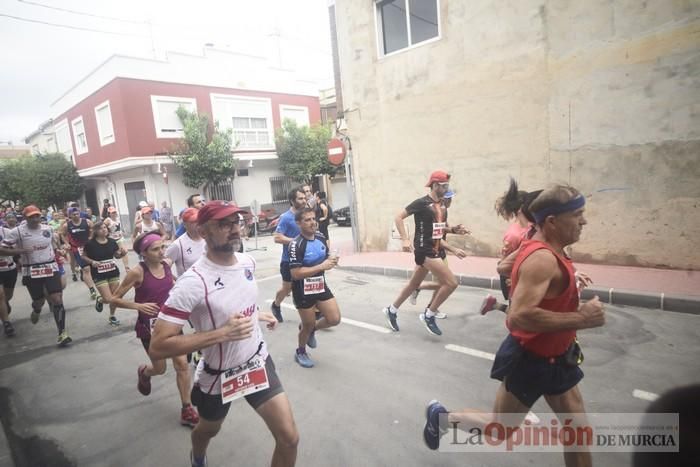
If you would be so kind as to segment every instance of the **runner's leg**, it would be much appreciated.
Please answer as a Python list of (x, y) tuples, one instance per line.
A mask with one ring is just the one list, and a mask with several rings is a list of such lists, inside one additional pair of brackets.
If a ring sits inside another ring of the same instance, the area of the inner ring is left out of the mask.
[(317, 302), (316, 306), (323, 316), (317, 321), (315, 321), (315, 328), (316, 330), (329, 328), (338, 325), (341, 320), (341, 316), (337, 301), (334, 297), (327, 300)]
[(295, 465), (297, 453), (297, 448), (299, 440), (299, 436), (288, 399), (285, 393), (280, 393), (270, 399), (259, 406), (256, 410), (266, 423), (272, 434), (275, 440), (275, 449), (272, 456), (271, 467), (291, 467)]
[(411, 294), (415, 289), (419, 287), (427, 275), (428, 271), (427, 269), (421, 266), (416, 265), (416, 266), (412, 275), (408, 282), (401, 291), (396, 299), (392, 305), (395, 309), (399, 308)]
[(194, 428), (191, 434), (192, 446), (192, 452), (194, 456), (200, 459), (204, 458), (210, 440), (217, 435), (225, 418), (215, 421), (211, 421), (200, 417), (199, 422)]
[(282, 281), (282, 286), (277, 292), (273, 304), (280, 306), (284, 300), (289, 294), (292, 288), (292, 282)]
[(301, 319), (301, 327), (298, 334), (298, 349), (303, 349), (305, 350), (309, 337), (314, 330), (316, 325), (315, 312), (315, 307), (311, 307), (313, 308), (298, 309), (299, 314)]
[[(587, 424), (587, 418), (585, 414), (585, 408), (581, 393), (577, 385), (562, 394), (556, 395), (544, 395), (545, 399), (554, 412), (558, 414), (564, 413), (569, 414), (578, 414), (572, 426), (575, 430), (577, 426)], [(564, 451), (565, 466), (570, 467), (587, 467), (592, 465), (592, 459), (589, 451), (569, 451), (565, 446)], [(564, 420), (560, 418), (563, 425)]]
[(176, 381), (181, 400), (183, 407), (191, 404), (191, 394), (190, 394), (192, 386), (190, 374), (190, 369), (185, 355), (172, 358), (173, 365), (176, 372)]
[(426, 258), (423, 265), (426, 270), (430, 271), (441, 285), (431, 303), (430, 310), (436, 312), (445, 301), (454, 291), (458, 287), (457, 279), (442, 259), (438, 258)]

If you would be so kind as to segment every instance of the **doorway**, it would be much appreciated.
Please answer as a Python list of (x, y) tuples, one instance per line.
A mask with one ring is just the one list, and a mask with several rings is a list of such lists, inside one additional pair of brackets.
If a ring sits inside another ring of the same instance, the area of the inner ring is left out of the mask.
[(138, 206), (139, 202), (147, 200), (145, 184), (142, 180), (137, 182), (130, 182), (124, 184), (126, 198), (128, 211), (128, 218), (126, 224), (122, 218), (122, 225), (127, 224), (129, 231), (132, 231), (133, 226), (131, 224), (139, 208)]

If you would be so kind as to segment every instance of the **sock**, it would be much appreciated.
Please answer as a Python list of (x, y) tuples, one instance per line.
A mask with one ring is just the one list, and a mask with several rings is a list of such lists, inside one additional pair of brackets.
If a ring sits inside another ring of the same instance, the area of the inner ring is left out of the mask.
[(199, 457), (193, 454), (192, 453), (192, 457), (193, 463), (197, 465), (198, 466), (203, 466), (205, 461), (206, 455), (202, 457)]
[(49, 305), (53, 313), (56, 324), (60, 335), (65, 329), (65, 309), (62, 303), (57, 305)]
[(300, 347), (296, 349), (297, 354), (301, 355), (306, 353), (305, 346), (304, 347)]
[(429, 318), (431, 317), (433, 317), (437, 314), (428, 308), (426, 308), (425, 311), (425, 317)]
[(398, 308), (396, 308), (392, 303), (389, 308), (389, 311), (394, 314), (396, 314), (398, 312)]

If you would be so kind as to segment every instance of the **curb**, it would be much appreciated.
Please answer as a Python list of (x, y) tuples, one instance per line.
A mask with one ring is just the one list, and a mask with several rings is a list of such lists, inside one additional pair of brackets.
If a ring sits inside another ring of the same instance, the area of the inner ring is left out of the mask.
[[(624, 305), (690, 314), (700, 315), (700, 297), (677, 295), (671, 295), (663, 293), (651, 293), (632, 290), (610, 288), (606, 287), (588, 287), (582, 292), (581, 297), (588, 300), (597, 294), (602, 302), (615, 305)], [(413, 273), (413, 269), (406, 269), (376, 266), (339, 266), (338, 269), (369, 274), (375, 274), (404, 279), (409, 279)], [(496, 290), (500, 291), (500, 280), (499, 276), (487, 277), (457, 274), (459, 285)], [(425, 280), (432, 280), (432, 274), (429, 273)]]

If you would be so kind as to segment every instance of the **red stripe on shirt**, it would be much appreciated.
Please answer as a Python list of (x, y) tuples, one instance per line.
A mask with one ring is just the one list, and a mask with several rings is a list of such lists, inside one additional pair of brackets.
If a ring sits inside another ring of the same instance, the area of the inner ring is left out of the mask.
[(163, 305), (160, 310), (163, 314), (179, 319), (183, 320), (187, 320), (190, 314), (189, 312), (181, 311), (171, 307)]

